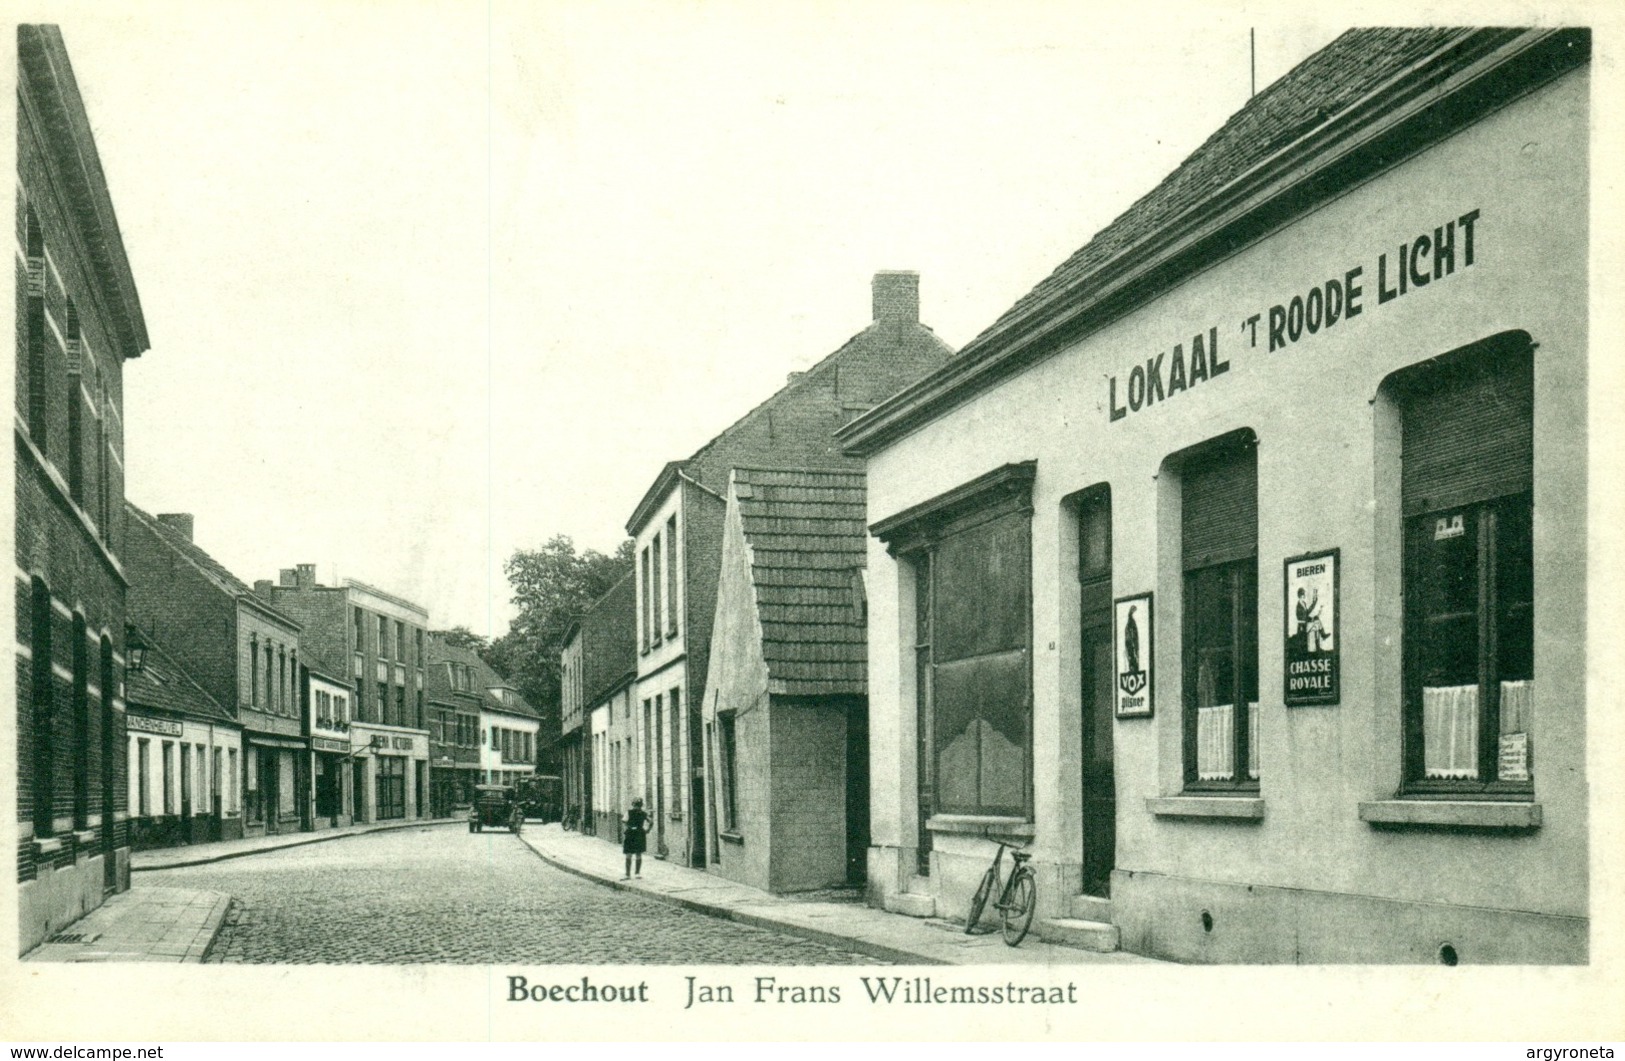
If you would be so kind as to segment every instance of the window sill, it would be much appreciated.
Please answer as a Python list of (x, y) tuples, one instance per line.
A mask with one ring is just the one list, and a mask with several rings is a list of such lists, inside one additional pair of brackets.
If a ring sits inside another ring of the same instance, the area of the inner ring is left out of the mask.
[(83, 847), (94, 844), (98, 837), (98, 832), (94, 829), (76, 830), (72, 835), (77, 846)]
[(1393, 800), (1361, 802), (1358, 806), (1359, 818), (1374, 826), (1430, 826), (1479, 829), (1534, 829), (1542, 825), (1542, 808), (1539, 803), (1450, 800), (1397, 799)]
[(61, 838), (53, 837), (51, 838), (37, 838), (33, 840), (34, 855), (36, 859), (49, 855), (54, 855), (61, 852), (64, 847), (64, 842)]
[(1026, 819), (1006, 816), (976, 815), (934, 815), (926, 821), (926, 828), (933, 833), (949, 833), (1010, 836), (1028, 838), (1034, 837), (1036, 830), (1035, 825)]
[(740, 846), (744, 846), (744, 837), (739, 832), (721, 831), (717, 834), (721, 840), (727, 843)]
[(1265, 815), (1264, 799), (1257, 797), (1201, 796), (1176, 796), (1172, 797), (1152, 797), (1145, 800), (1148, 811), (1157, 817), (1219, 819), (1261, 821)]

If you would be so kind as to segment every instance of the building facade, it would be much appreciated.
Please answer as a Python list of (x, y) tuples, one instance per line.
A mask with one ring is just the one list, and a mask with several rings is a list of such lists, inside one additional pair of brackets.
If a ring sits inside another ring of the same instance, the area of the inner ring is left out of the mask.
[(229, 712), (203, 690), (176, 661), (163, 652), (140, 629), (127, 630), (126, 713), (129, 805), (133, 851), (240, 838), (243, 834), (240, 776), (241, 728)]
[(481, 705), (480, 722), (484, 736), (480, 750), (480, 772), (486, 784), (517, 785), (522, 779), (536, 774), (539, 743), (540, 715), (509, 685), (495, 684), (488, 687)]
[(578, 621), (567, 631), (561, 651), (560, 737), (557, 743), (558, 768), (562, 783), (564, 821), (581, 820), (582, 808), (591, 806), (589, 789), (590, 757), (587, 751), (587, 714), (585, 710), (581, 625)]
[(142, 311), (83, 103), (61, 35), (54, 25), (17, 27), (15, 251), (15, 570), (19, 946), (24, 952), (130, 883), (123, 682), (127, 576), (123, 554), (123, 365), (149, 348)]
[(842, 424), (946, 363), (953, 351), (919, 321), (918, 275), (911, 272), (881, 272), (872, 281), (873, 323), (810, 369), (793, 375), (787, 385), (684, 461), (668, 463), (641, 500), (626, 527), (635, 544), (637, 674), (633, 708), (635, 763), (628, 768), (654, 824), (648, 841), (651, 854), (697, 867), (708, 859), (703, 737), (698, 706), (703, 703), (721, 554), (725, 491), (732, 468), (742, 465), (854, 469), (861, 465), (835, 445), (834, 433)]
[(432, 787), (430, 812), (436, 817), (464, 814), (474, 800), (474, 786), (482, 782), (480, 762), (481, 733), (480, 708), (484, 693), (482, 663), (470, 649), (448, 644), (444, 639), (431, 633), (427, 642), (427, 680)]
[(242, 732), (243, 768), (242, 784), (243, 834), (250, 836), (300, 831), (309, 827), (301, 795), (307, 789), (308, 745), (300, 712), (300, 624), (262, 599), (194, 542), (194, 517), (186, 514), (152, 515), (126, 501), (130, 615), (154, 645), (179, 663), (212, 698), (230, 708)]
[(303, 794), (307, 807), (304, 813), (316, 830), (353, 824), (354, 801), (350, 735), (353, 718), (352, 706), (353, 688), (345, 680), (342, 669), (331, 663), (319, 659), (307, 649), (301, 663), (301, 704), (310, 756), (305, 772), (310, 784)]
[(257, 581), (254, 593), (300, 621), (313, 655), (348, 670), (351, 716), (349, 732), (350, 816), (356, 823), (428, 816), (429, 750), (424, 662), (429, 615), (421, 606), (352, 578), (335, 587), (318, 584), (313, 563), (282, 570), (276, 583)]
[(621, 745), (630, 743), (630, 690), (636, 676), (637, 664), (634, 573), (629, 573), (584, 613), (579, 632), (580, 699), (582, 704), (581, 747), (575, 798), (582, 809), (581, 829), (618, 841), (618, 821), (629, 805), (624, 778), (617, 766), (628, 753)]
[(1039, 932), (1193, 962), (1585, 962), (1588, 934), (1585, 720), (1588, 32), (1579, 30), (1352, 30), (1258, 95), (1184, 164), (969, 345), (954, 364), (849, 426), (842, 439), (869, 461), (872, 900), (897, 910), (960, 918), (997, 839), (1030, 843), (1039, 876)]
[(862, 883), (866, 869), (869, 813), (864, 575), (866, 561), (864, 476), (862, 472), (734, 468), (729, 486), (710, 665), (702, 711), (708, 767), (706, 776), (711, 872), (773, 892), (805, 891)]

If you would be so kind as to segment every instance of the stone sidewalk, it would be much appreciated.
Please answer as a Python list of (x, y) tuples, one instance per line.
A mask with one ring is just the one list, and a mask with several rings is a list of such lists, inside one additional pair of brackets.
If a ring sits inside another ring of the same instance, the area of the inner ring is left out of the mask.
[(1151, 960), (1124, 952), (1100, 953), (1049, 944), (1030, 935), (1018, 948), (1007, 947), (998, 933), (966, 936), (961, 925), (885, 912), (855, 902), (817, 901), (777, 896), (701, 871), (645, 857), (641, 879), (620, 880), (625, 865), (618, 846), (595, 837), (564, 831), (558, 826), (527, 824), (521, 838), (539, 857), (555, 867), (602, 884), (736, 922), (791, 934), (897, 963), (950, 965), (1009, 964), (1056, 966), (1095, 964), (1142, 964)]
[[(111, 896), (102, 905), (25, 955), (23, 961), (64, 962), (200, 962), (223, 923), (231, 898), (224, 893), (146, 885), (133, 878), (131, 890)], [(142, 851), (131, 856), (132, 873), (194, 866), (369, 833), (434, 824), (463, 825), (462, 819), (427, 819), (371, 824)]]
[(467, 825), (463, 817), (451, 818), (413, 819), (330, 828), (310, 832), (287, 833), (176, 847), (145, 850), (131, 855), (131, 868), (133, 872), (160, 870), (200, 865), (282, 849), (388, 830), (433, 825)]
[(200, 962), (220, 927), (230, 900), (225, 893), (174, 888), (138, 886), (108, 898), (102, 905), (25, 955), (23, 962)]

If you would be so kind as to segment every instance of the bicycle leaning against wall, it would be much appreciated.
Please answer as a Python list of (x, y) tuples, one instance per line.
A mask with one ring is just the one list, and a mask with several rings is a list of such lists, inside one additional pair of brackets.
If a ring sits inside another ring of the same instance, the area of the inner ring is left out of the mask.
[[(1020, 944), (1030, 929), (1036, 904), (1036, 883), (1034, 871), (1029, 863), (1031, 854), (1000, 841), (993, 863), (984, 874), (972, 899), (966, 922), (966, 934), (972, 934), (976, 931), (990, 896), (998, 889), (999, 897), (993, 906), (1000, 914), (1003, 937), (1007, 945), (1014, 947)], [(1010, 849), (1013, 866), (1011, 873), (1000, 888), (1000, 872), (1004, 851)]]

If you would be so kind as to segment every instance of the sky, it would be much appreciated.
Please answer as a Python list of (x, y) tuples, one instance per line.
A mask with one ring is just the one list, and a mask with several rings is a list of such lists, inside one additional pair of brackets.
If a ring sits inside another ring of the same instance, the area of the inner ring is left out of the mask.
[(109, 182), (153, 347), (124, 372), (128, 498), (149, 511), (194, 513), (198, 543), (247, 582), (311, 561), (323, 582), (353, 576), (427, 606), (433, 624), (500, 636), (513, 614), (503, 561), (562, 532), (582, 548), (613, 551), (638, 500), (666, 461), (683, 458), (870, 322), (869, 279), (882, 268), (920, 272), (922, 321), (957, 349), (1162, 178), (1249, 98), (1249, 29), (1255, 27), (1259, 89), (1340, 33), (1339, 23), (1250, 18), (1242, 6), (1209, 6), (1154, 25), (1080, 4), (969, 0), (957, 3), (872, 2), (348, 2), (64, 8), (58, 14)]

